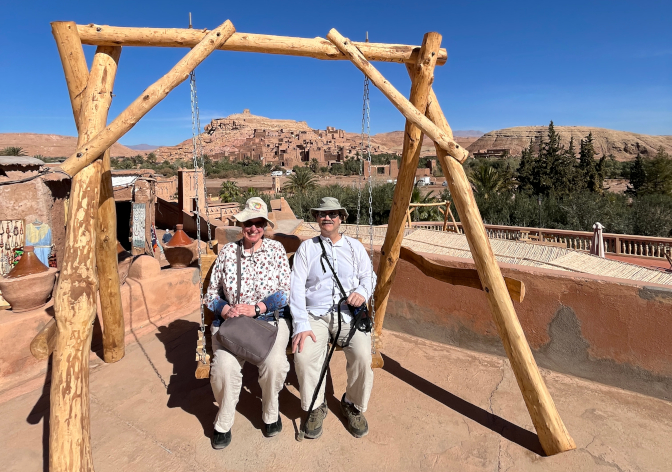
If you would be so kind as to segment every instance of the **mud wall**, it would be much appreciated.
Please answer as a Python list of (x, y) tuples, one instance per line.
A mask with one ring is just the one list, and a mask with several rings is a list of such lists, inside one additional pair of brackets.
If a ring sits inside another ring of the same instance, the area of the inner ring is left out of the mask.
[(0, 220), (17, 219), (24, 219), (26, 224), (32, 223), (37, 219), (50, 225), (52, 232), (52, 242), (55, 247), (57, 262), (59, 268), (63, 255), (65, 240), (65, 203), (70, 193), (70, 180), (59, 174), (50, 174), (49, 178), (41, 177), (22, 183), (0, 186)]
[[(672, 399), (672, 287), (572, 273), (501, 264), (503, 275), (524, 281), (527, 293), (523, 303), (513, 303), (537, 363), (542, 367), (666, 399)], [(384, 323), (386, 328), (469, 349), (505, 355), (484, 293), (474, 289), (449, 285), (427, 277), (409, 263), (400, 260)], [(428, 258), (449, 266), (474, 268), (463, 259), (424, 254)]]

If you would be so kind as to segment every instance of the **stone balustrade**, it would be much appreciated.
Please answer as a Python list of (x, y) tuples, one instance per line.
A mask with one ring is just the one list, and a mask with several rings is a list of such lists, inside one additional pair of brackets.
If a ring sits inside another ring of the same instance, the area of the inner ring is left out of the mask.
[[(542, 228), (494, 225), (485, 224), (485, 227), (489, 238), (515, 240), (535, 239), (541, 241), (561, 243), (567, 244), (567, 248), (582, 251), (589, 252), (592, 242), (593, 232), (576, 231)], [(610, 233), (603, 233), (605, 252), (620, 255), (656, 258), (665, 258), (665, 253), (672, 256), (672, 238), (653, 237)], [(443, 227), (443, 222), (413, 222), (411, 227), (440, 231)], [(461, 223), (457, 223), (459, 231), (463, 233)], [(449, 222), (448, 229), (452, 229), (453, 225)]]

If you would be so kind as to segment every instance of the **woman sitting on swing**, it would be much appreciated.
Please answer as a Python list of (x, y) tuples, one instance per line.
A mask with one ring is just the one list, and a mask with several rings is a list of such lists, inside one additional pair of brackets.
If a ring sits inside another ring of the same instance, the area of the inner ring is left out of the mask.
[[(244, 316), (276, 324), (275, 315), (279, 317), (277, 337), (266, 359), (258, 364), (259, 376), (258, 380), (262, 391), (262, 419), (264, 423), (263, 434), (268, 438), (276, 435), (283, 429), (279, 413), (279, 395), (290, 367), (286, 353), (290, 332), (290, 320), (288, 307), (290, 279), (290, 270), (285, 250), (280, 242), (263, 238), (266, 224), (274, 225), (268, 218), (267, 206), (261, 198), (254, 197), (247, 200), (244, 210), (234, 216), (242, 226), (242, 248), (240, 242), (227, 243), (221, 250), (215, 263), (205, 300), (206, 306), (214, 312), (217, 318), (211, 327), (213, 355), (210, 378), (214, 396), (220, 407), (214, 423), (214, 432), (211, 442), (213, 449), (223, 449), (231, 443), (231, 430), (242, 384), (242, 368), (245, 361), (223, 347), (217, 334), (223, 320)], [(237, 265), (240, 256), (240, 269)]]

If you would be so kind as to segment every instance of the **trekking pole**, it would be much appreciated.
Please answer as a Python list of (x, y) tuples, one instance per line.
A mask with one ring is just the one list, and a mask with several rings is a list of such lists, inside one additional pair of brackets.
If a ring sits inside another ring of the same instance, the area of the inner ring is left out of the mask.
[(306, 426), (314, 407), (320, 389), (326, 374), (331, 359), (337, 344), (340, 335), (342, 323), (341, 322), (341, 312), (340, 308), (342, 303), (347, 300), (347, 296), (343, 296), (338, 303), (338, 328), (335, 336), (332, 340), (332, 344), (330, 348), (328, 348), (327, 355), (323, 364), (318, 383), (314, 391), (307, 415), (302, 424), (296, 439), (299, 443), (304, 439)]

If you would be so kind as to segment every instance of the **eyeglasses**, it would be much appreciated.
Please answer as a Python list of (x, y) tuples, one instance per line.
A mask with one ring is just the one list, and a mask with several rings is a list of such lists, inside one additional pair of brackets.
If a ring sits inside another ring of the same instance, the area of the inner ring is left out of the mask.
[(328, 212), (320, 211), (318, 212), (317, 213), (317, 217), (320, 218), (324, 218), (328, 217), (333, 220), (333, 219), (340, 218), (340, 212), (336, 211), (330, 211)]
[(267, 221), (262, 219), (263, 220), (250, 220), (243, 222), (242, 221), (242, 225), (246, 228), (249, 228), (253, 226), (257, 228), (265, 228), (267, 224)]

